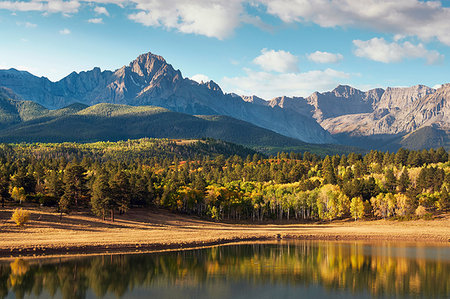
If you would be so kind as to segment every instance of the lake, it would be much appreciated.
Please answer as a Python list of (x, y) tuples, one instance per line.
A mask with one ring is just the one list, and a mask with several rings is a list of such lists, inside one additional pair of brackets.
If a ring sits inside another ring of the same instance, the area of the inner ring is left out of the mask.
[(271, 298), (450, 298), (450, 247), (395, 243), (353, 243), (298, 241), (294, 242), (281, 241), (279, 242), (220, 246), (204, 249), (157, 253), (120, 255), (108, 255), (74, 258), (18, 259), (0, 262), (0, 298), (234, 298), (257, 299)]

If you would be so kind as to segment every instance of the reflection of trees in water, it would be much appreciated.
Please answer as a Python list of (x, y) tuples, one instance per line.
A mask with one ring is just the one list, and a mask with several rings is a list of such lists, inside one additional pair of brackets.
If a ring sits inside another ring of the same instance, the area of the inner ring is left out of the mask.
[(96, 296), (102, 297), (108, 294), (114, 294), (119, 297), (138, 287), (167, 286), (198, 286), (217, 285), (225, 276), (227, 280), (243, 281), (252, 284), (282, 283), (292, 285), (303, 285), (318, 284), (329, 289), (343, 289), (355, 292), (365, 291), (375, 295), (411, 296), (417, 294), (427, 297), (446, 297), (450, 290), (450, 266), (448, 261), (428, 260), (415, 256), (420, 250), (406, 247), (372, 246), (362, 244), (312, 243), (305, 242), (286, 245), (249, 245), (216, 247), (207, 249), (157, 254), (139, 255), (106, 256), (51, 262), (18, 259), (8, 264), (0, 264), (0, 298), (5, 298), (10, 291), (18, 298), (23, 298), (25, 294), (38, 295), (44, 293), (53, 296), (59, 291), (63, 298), (85, 298), (87, 290), (91, 289)]

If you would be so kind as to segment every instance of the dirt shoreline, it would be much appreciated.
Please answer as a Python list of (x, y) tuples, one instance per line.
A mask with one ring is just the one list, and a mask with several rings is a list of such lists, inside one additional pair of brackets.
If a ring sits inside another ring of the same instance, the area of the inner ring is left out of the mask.
[(113, 223), (100, 220), (87, 214), (81, 213), (66, 216), (60, 223), (59, 215), (48, 210), (32, 209), (31, 221), (23, 228), (18, 228), (9, 219), (12, 212), (11, 208), (0, 209), (0, 259), (20, 257), (64, 256), (94, 254), (139, 253), (170, 250), (190, 249), (245, 242), (254, 242), (284, 240), (362, 241), (367, 242), (410, 242), (424, 245), (435, 244), (450, 246), (450, 214), (441, 215), (439, 219), (432, 220), (396, 221), (389, 220), (361, 221), (355, 222), (350, 220), (316, 224), (299, 224), (294, 222), (283, 224), (234, 224), (210, 222), (197, 218), (178, 215), (158, 210), (151, 211), (145, 210), (132, 211)]

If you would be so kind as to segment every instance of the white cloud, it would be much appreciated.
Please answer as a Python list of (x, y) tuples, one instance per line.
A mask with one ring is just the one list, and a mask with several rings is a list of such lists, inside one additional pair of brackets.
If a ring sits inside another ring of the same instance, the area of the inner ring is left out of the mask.
[(139, 12), (129, 15), (130, 19), (146, 26), (163, 27), (170, 29), (175, 29), (181, 32), (197, 34), (223, 39), (231, 35), (236, 27), (240, 24), (242, 15), (244, 11), (242, 4), (242, 0), (230, 0), (226, 1), (218, 0), (199, 0), (195, 1), (187, 0), (157, 0), (151, 1), (131, 0), (136, 3), (136, 6)]
[(74, 0), (66, 1), (58, 0), (44, 1), (35, 0), (31, 1), (0, 1), (0, 9), (5, 9), (13, 11), (37, 11), (49, 13), (74, 13), (78, 12), (80, 5), (79, 1)]
[(384, 63), (399, 62), (408, 58), (425, 58), (428, 64), (433, 64), (441, 62), (445, 57), (435, 50), (427, 50), (424, 45), (420, 43), (415, 45), (407, 41), (402, 43), (393, 42), (391, 43), (386, 42), (383, 38), (374, 38), (367, 41), (358, 40), (354, 40), (353, 43), (356, 47), (354, 52), (356, 56), (366, 58)]
[[(425, 41), (436, 39), (445, 44), (450, 46), (450, 7), (442, 7), (442, 1), (403, 0), (252, 0), (100, 0), (50, 0), (14, 1), (0, 1), (0, 9), (7, 9), (13, 11), (38, 11), (46, 13), (52, 13), (59, 12), (65, 14), (75, 13), (79, 11), (81, 3), (92, 4), (115, 4), (126, 9), (133, 8), (137, 11), (128, 15), (130, 19), (147, 26), (163, 27), (167, 29), (173, 29), (185, 33), (190, 33), (223, 39), (230, 36), (238, 26), (244, 23), (250, 24), (270, 30), (270, 26), (261, 21), (260, 17), (249, 12), (253, 10), (265, 11), (287, 23), (297, 22), (306, 23), (313, 23), (323, 27), (343, 27), (366, 28), (370, 30), (392, 34), (398, 37), (416, 36)], [(109, 15), (107, 9), (99, 6), (93, 9), (99, 14)]]
[(190, 78), (190, 79), (199, 83), (205, 82), (209, 82), (210, 81), (209, 77), (203, 74), (197, 74), (191, 77)]
[(336, 63), (342, 60), (343, 60), (343, 55), (339, 54), (330, 53), (326, 52), (317, 51), (308, 55), (308, 59), (314, 62), (319, 63)]
[(103, 23), (103, 19), (101, 18), (91, 18), (93, 19), (89, 19), (88, 22), (90, 23), (97, 24), (101, 24)]
[(346, 73), (331, 69), (321, 70), (315, 70), (303, 73), (291, 73), (275, 74), (267, 72), (258, 72), (247, 69), (246, 76), (234, 77), (230, 78), (226, 77), (222, 79), (221, 86), (228, 92), (233, 92), (242, 95), (257, 95), (263, 98), (268, 99), (282, 95), (293, 96), (301, 96), (305, 97), (316, 91), (324, 91), (332, 89), (344, 79), (348, 79), (350, 75)]
[(100, 15), (103, 14), (107, 16), (109, 16), (109, 13), (105, 7), (102, 7), (98, 6), (94, 8), (94, 10), (96, 13)]
[(72, 32), (68, 29), (66, 28), (61, 30), (58, 32), (62, 35), (68, 35)]
[(23, 23), (21, 22), (17, 22), (15, 23), (19, 26), (23, 26), (27, 28), (36, 28), (37, 26), (38, 25), (33, 23), (27, 22)]
[(261, 67), (266, 71), (274, 71), (282, 73), (291, 72), (299, 72), (298, 63), (298, 57), (290, 53), (282, 50), (277, 51), (273, 50), (263, 49), (261, 51), (261, 55), (255, 58), (253, 62)]
[(25, 27), (30, 28), (36, 28), (37, 26), (38, 25), (33, 23), (27, 22), (25, 23)]
[(435, 38), (445, 44), (450, 45), (450, 8), (442, 6), (441, 1), (397, 0), (368, 0), (364, 1), (358, 0), (257, 0), (267, 6), (267, 12), (278, 17), (285, 22), (289, 23), (296, 22), (311, 22), (324, 27), (333, 27), (340, 26), (347, 27), (366, 28), (393, 34), (409, 36), (416, 36), (424, 40)]

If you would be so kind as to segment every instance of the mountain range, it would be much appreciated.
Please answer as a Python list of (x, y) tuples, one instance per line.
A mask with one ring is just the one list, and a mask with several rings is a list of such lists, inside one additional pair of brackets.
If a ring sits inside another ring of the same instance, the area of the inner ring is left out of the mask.
[[(449, 148), (450, 114), (450, 83), (435, 89), (420, 85), (404, 88), (373, 89), (365, 92), (349, 86), (340, 85), (332, 91), (322, 93), (316, 92), (308, 97), (278, 97), (267, 101), (256, 96), (242, 96), (224, 93), (218, 84), (212, 81), (199, 83), (183, 77), (180, 71), (175, 69), (160, 56), (148, 52), (115, 71), (102, 71), (98, 68), (78, 73), (74, 72), (57, 82), (53, 82), (44, 77), (37, 77), (27, 72), (13, 69), (0, 70), (0, 83), (4, 106), (0, 112), (0, 124), (9, 124), (8, 130), (0, 133), (4, 137), (19, 136), (17, 131), (11, 131), (13, 126), (25, 135), (24, 122), (33, 121), (41, 126), (44, 118), (72, 119), (81, 117), (81, 111), (102, 103), (116, 104), (113, 110), (132, 111), (126, 116), (135, 115), (134, 105), (141, 112), (156, 109), (169, 120), (171, 113), (177, 113), (178, 117), (191, 117), (199, 121), (216, 123), (213, 131), (219, 129), (223, 122), (239, 123), (245, 127), (252, 125), (265, 132), (289, 138), (290, 142), (280, 142), (297, 146), (296, 142), (322, 144), (340, 144), (370, 148), (394, 150), (402, 146), (414, 149), (443, 146)], [(18, 103), (23, 106), (21, 114), (2, 113)], [(94, 111), (104, 110), (106, 106), (95, 106)], [(15, 103), (5, 106), (6, 99)], [(41, 117), (30, 115), (31, 111)], [(161, 107), (167, 110), (159, 110), (154, 107)]]
[(143, 138), (198, 139), (207, 137), (226, 141), (246, 146), (266, 154), (274, 154), (280, 151), (307, 151), (319, 154), (348, 153), (359, 149), (346, 146), (337, 146), (333, 144), (309, 144), (294, 138), (288, 137), (241, 120), (221, 115), (192, 115), (172, 111), (161, 107), (151, 106), (134, 106), (119, 104), (100, 103), (92, 106), (76, 103), (63, 108), (50, 110), (35, 102), (21, 100), (7, 88), (0, 87), (0, 142), (16, 143), (21, 142), (76, 142), (113, 141)]

